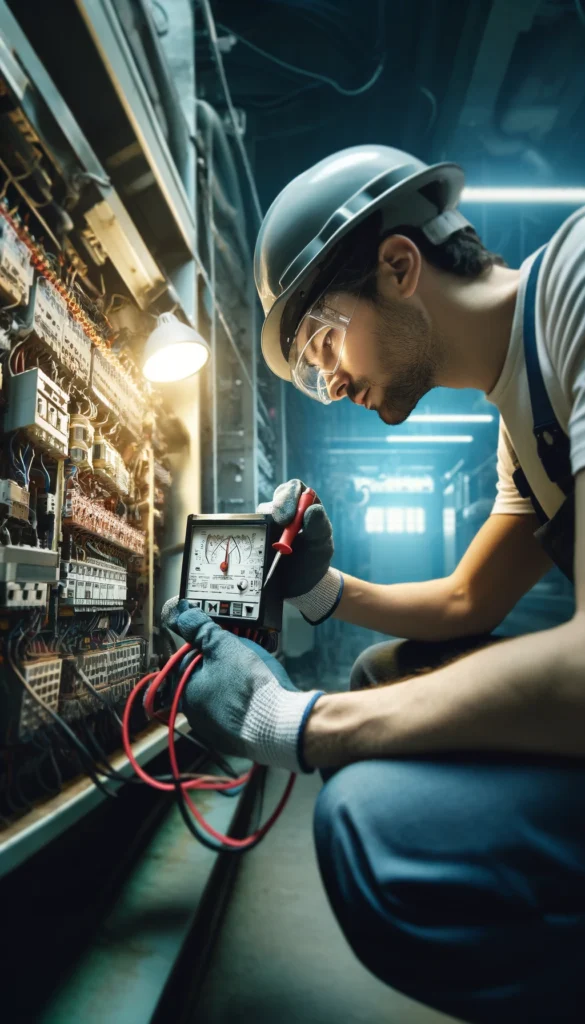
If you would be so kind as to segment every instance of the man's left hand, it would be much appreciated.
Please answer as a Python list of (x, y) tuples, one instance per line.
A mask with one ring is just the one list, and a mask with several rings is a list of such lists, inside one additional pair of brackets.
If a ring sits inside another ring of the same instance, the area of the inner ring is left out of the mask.
[(312, 771), (303, 761), (302, 742), (304, 728), (315, 703), (323, 695), (322, 691), (303, 692), (296, 688), (279, 662), (253, 641), (238, 638), (215, 623), (199, 609), (191, 608), (188, 601), (172, 598), (163, 608), (161, 618), (162, 625), (170, 628), (203, 654), (203, 660), (194, 670), (183, 693), (181, 708), (197, 737), (219, 751), (253, 759), (256, 763), (281, 767), (295, 773)]

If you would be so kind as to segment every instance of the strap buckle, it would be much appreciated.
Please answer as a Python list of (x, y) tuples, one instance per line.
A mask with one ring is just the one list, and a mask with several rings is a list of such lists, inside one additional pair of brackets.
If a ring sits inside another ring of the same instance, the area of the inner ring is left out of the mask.
[(560, 486), (564, 482), (571, 477), (570, 448), (569, 440), (557, 421), (544, 424), (534, 428), (534, 435), (536, 440), (538, 454), (547, 475), (552, 482)]

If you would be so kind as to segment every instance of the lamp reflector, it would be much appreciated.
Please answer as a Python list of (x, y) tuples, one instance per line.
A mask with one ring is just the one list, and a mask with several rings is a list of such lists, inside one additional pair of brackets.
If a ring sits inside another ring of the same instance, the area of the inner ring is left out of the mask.
[(181, 322), (171, 313), (163, 313), (158, 318), (156, 327), (147, 340), (145, 347), (143, 371), (146, 378), (155, 383), (164, 383), (183, 380), (201, 370), (209, 358), (210, 352), (209, 346), (200, 334), (191, 327)]

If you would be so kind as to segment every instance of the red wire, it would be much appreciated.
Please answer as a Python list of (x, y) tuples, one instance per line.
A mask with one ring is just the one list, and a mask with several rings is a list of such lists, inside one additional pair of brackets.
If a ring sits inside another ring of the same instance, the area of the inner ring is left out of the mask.
[[(258, 765), (253, 765), (252, 769), (241, 777), (227, 782), (209, 781), (209, 777), (179, 782), (184, 798), (191, 812), (201, 827), (217, 840), (228, 846), (241, 849), (248, 848), (265, 835), (280, 816), (288, 800), (297, 776), (291, 772), (284, 794), (272, 815), (258, 831), (243, 839), (237, 840), (218, 832), (207, 823), (186, 792), (191, 789), (221, 791), (238, 788), (249, 780), (258, 769)], [(129, 730), (130, 719), (135, 700), (144, 687), (151, 683), (144, 704), (150, 714), (154, 714), (152, 707), (156, 693), (170, 671), (193, 648), (186, 643), (171, 657), (161, 671), (147, 674), (135, 686), (128, 697), (123, 716), (122, 735), (125, 752), (137, 775), (155, 789), (168, 792), (175, 792), (176, 784), (161, 782), (144, 771), (135, 758), (131, 746)], [(169, 755), (173, 777), (177, 781), (181, 778), (176, 754), (175, 739), (175, 727), (179, 704), (184, 688), (203, 657), (200, 653), (186, 667), (175, 691), (168, 721), (168, 732)]]
[[(190, 810), (201, 827), (217, 840), (230, 847), (244, 849), (250, 846), (266, 834), (283, 811), (296, 780), (296, 775), (291, 773), (286, 789), (276, 809), (272, 815), (261, 829), (242, 840), (237, 840), (218, 832), (206, 822), (188, 795), (184, 793), (185, 800)], [(201, 656), (197, 657), (186, 669), (178, 685), (174, 696), (169, 719), (169, 754), (173, 776), (177, 780), (180, 776), (176, 755), (175, 744), (174, 727), (182, 692)], [(216, 788), (228, 788), (223, 785)], [(183, 783), (183, 791), (187, 788)], [(252, 772), (258, 767), (254, 766)]]
[(183, 656), (192, 650), (191, 645), (186, 643), (172, 656), (161, 671), (151, 674), (149, 678), (157, 677), (157, 681), (149, 688), (144, 701), (144, 707), (149, 717), (156, 717), (153, 705), (156, 694), (160, 686), (168, 674), (168, 673)]
[[(131, 713), (137, 696), (148, 683), (152, 679), (157, 676), (166, 675), (177, 656), (183, 653), (181, 649), (167, 664), (160, 673), (150, 673), (138, 682), (129, 695), (124, 711), (122, 730), (122, 736), (125, 752), (135, 772), (142, 780), (158, 790), (169, 792), (175, 792), (175, 783), (165, 783), (161, 782), (144, 771), (134, 756), (132, 749), (129, 732), (129, 725)], [(197, 779), (185, 781), (181, 783), (182, 790), (195, 789), (220, 788), (225, 789), (236, 788), (248, 781), (251, 773), (247, 773), (243, 776), (227, 783), (219, 783), (210, 784), (201, 782)], [(188, 666), (189, 673), (202, 656), (200, 654), (194, 663)], [(188, 677), (184, 673), (183, 680), (187, 681)], [(175, 722), (173, 719), (173, 730)]]

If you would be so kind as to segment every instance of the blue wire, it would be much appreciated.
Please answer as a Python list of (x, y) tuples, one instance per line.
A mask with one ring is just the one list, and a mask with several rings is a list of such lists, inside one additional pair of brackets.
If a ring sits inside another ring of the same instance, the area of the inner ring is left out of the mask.
[(22, 466), (22, 472), (24, 477), (25, 485), (26, 486), (28, 485), (26, 464), (24, 458), (28, 452), (31, 445), (27, 444), (24, 450), (24, 456), (20, 447), (18, 455)]
[(35, 456), (34, 450), (31, 446), (31, 453), (30, 458), (26, 467), (26, 471), (27, 487), (30, 486), (30, 474), (33, 461)]
[(44, 463), (42, 452), (40, 458), (40, 462), (41, 468), (45, 476), (45, 483), (47, 492), (50, 492), (51, 480), (50, 475)]
[(232, 797), (240, 795), (245, 788), (246, 783), (241, 785), (241, 786), (233, 789), (227, 790), (219, 790), (218, 792), (227, 797)]
[(15, 435), (12, 433), (9, 443), (9, 448), (11, 468), (15, 478), (21, 478), (23, 481), (23, 486), (25, 486), (26, 480), (22, 469), (19, 468), (16, 462), (16, 454), (14, 450)]

